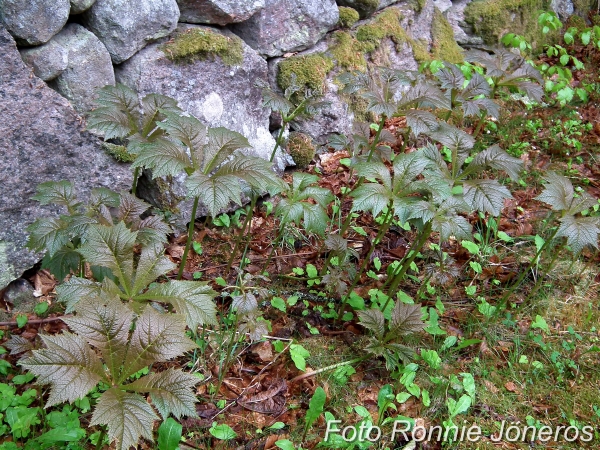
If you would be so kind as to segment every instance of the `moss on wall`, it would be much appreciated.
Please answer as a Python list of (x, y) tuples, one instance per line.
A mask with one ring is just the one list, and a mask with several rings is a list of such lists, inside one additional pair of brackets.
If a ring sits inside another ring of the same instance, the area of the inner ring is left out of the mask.
[(295, 74), (297, 86), (306, 87), (313, 90), (324, 92), (326, 76), (333, 69), (334, 65), (332, 60), (321, 53), (313, 53), (313, 54), (298, 56), (292, 56), (281, 61), (278, 66), (277, 83), (282, 90), (287, 89), (292, 83), (293, 74)]
[(338, 23), (340, 27), (345, 28), (349, 28), (353, 26), (360, 18), (359, 14), (354, 8), (341, 6), (339, 8), (339, 19)]
[(365, 49), (364, 48), (363, 43), (359, 42), (350, 32), (337, 31), (333, 33), (334, 44), (330, 46), (328, 52), (337, 63), (338, 66), (347, 70), (362, 70), (366, 69)]
[(499, 43), (503, 35), (509, 32), (515, 33), (523, 36), (535, 46), (540, 44), (541, 33), (538, 28), (537, 19), (540, 11), (548, 8), (548, 0), (475, 0), (465, 7), (465, 21), (472, 25), (476, 34), (482, 37), (485, 43), (492, 45)]
[(358, 27), (356, 33), (356, 39), (364, 44), (364, 50), (368, 53), (373, 51), (380, 46), (384, 38), (390, 38), (397, 44), (403, 44), (409, 41), (409, 37), (400, 22), (402, 18), (402, 13), (397, 9), (391, 8), (385, 10), (374, 18), (372, 22)]
[(236, 36), (232, 37), (225, 36), (207, 29), (188, 29), (176, 35), (162, 47), (163, 52), (172, 60), (176, 62), (192, 62), (198, 60), (204, 60), (218, 56), (226, 65), (239, 65), (243, 60), (243, 47), (242, 40)]
[(337, 0), (337, 4), (341, 6), (348, 7), (352, 8), (357, 11), (361, 19), (367, 18), (373, 14), (377, 9), (379, 5), (379, 0)]
[(461, 48), (457, 43), (455, 39), (452, 27), (441, 11), (436, 6), (432, 21), (432, 54), (435, 59), (446, 61), (453, 63), (460, 63), (464, 61), (463, 52)]
[(113, 144), (105, 141), (102, 145), (103, 149), (118, 162), (131, 163), (134, 161), (137, 155), (128, 152), (127, 147), (120, 145)]

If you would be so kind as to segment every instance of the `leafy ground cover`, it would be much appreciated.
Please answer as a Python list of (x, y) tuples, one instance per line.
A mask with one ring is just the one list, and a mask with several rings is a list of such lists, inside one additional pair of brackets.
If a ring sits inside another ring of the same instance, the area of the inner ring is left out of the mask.
[[(31, 246), (49, 251), (44, 268), (31, 277), (41, 298), (33, 314), (21, 313), (2, 327), (0, 449), (91, 448), (127, 448), (139, 441), (139, 448), (426, 448), (598, 448), (600, 424), (598, 222), (600, 190), (600, 95), (595, 28), (570, 33), (576, 37), (535, 60), (541, 73), (510, 52), (470, 53), (464, 66), (430, 63), (419, 75), (383, 70), (347, 75), (339, 81), (349, 93), (363, 96), (377, 121), (357, 126), (355, 136), (337, 136), (306, 170), (284, 175), (285, 185), (271, 178), (265, 163), (248, 158), (234, 164), (226, 159), (244, 144), (244, 137), (223, 129), (208, 129), (191, 117), (183, 116), (168, 98), (148, 96), (141, 114), (131, 106), (138, 101), (126, 88), (107, 89), (89, 123), (129, 142), (125, 150), (135, 154), (135, 168), (152, 168), (157, 176), (186, 172), (191, 196), (207, 202), (213, 216), (191, 225), (188, 235), (172, 236), (167, 223), (144, 214), (149, 207), (130, 195), (99, 191), (88, 205), (81, 204), (69, 183), (42, 185), (37, 200), (62, 204), (68, 214), (32, 226)], [(306, 91), (299, 106), (291, 103), (298, 86), (280, 96), (265, 89), (265, 105), (281, 111), (286, 125), (298, 114), (315, 113), (320, 106)], [(425, 439), (429, 427), (475, 426), (480, 426), (482, 438), (476, 443), (458, 439)], [(221, 207), (238, 198), (237, 177), (255, 187), (250, 205), (228, 214), (217, 214)], [(375, 426), (382, 428), (382, 438), (372, 443), (363, 432)], [(545, 426), (553, 427), (549, 444), (538, 436)], [(391, 440), (395, 420), (407, 426)], [(574, 73), (549, 73), (549, 67), (571, 68)], [(262, 184), (279, 195), (265, 196), (257, 188)], [(520, 421), (511, 438), (499, 434)], [(122, 421), (110, 414), (122, 410)]]

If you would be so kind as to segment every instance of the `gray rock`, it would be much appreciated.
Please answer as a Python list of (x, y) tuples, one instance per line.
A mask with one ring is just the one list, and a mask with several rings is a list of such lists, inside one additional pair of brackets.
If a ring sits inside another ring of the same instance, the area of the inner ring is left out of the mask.
[(68, 50), (64, 47), (53, 40), (47, 43), (37, 47), (20, 49), (21, 56), (24, 62), (33, 69), (35, 75), (45, 81), (52, 80), (61, 74), (68, 66)]
[(176, 0), (97, 0), (93, 5), (84, 15), (83, 24), (88, 28), (103, 42), (111, 56), (113, 63), (119, 64), (126, 60), (143, 48), (150, 42), (159, 39), (168, 35), (176, 28), (179, 17), (179, 10)]
[(309, 48), (318, 42), (327, 32), (335, 27), (339, 19), (339, 10), (334, 0), (266, 0), (264, 8), (246, 21), (232, 26), (232, 31), (242, 38), (246, 43), (260, 54), (269, 57), (279, 56), (289, 52), (301, 51)]
[(70, 101), (75, 109), (83, 113), (91, 109), (97, 90), (106, 85), (115, 83), (114, 72), (110, 56), (103, 44), (95, 35), (80, 25), (70, 24), (50, 41), (67, 51), (67, 68), (48, 84)]
[(71, 6), (71, 14), (79, 14), (85, 11), (91, 7), (94, 3), (97, 0), (70, 0)]
[[(130, 87), (142, 95), (153, 93), (160, 93), (177, 99), (181, 107), (211, 127), (223, 126), (238, 132), (247, 137), (253, 148), (250, 153), (268, 159), (276, 143), (269, 132), (269, 110), (262, 107), (262, 92), (254, 84), (257, 79), (267, 80), (267, 62), (243, 42), (243, 62), (236, 66), (229, 66), (223, 63), (219, 57), (187, 63), (174, 63), (166, 58), (159, 43), (151, 44), (115, 69), (117, 81)], [(143, 183), (138, 189), (138, 194), (159, 207), (176, 212), (175, 221), (176, 228), (182, 229), (189, 220), (191, 211), (191, 199), (178, 203), (185, 195), (182, 179), (173, 181), (166, 189), (166, 183), (159, 182), (160, 191), (153, 190), (157, 185), (149, 186)], [(199, 29), (219, 31), (208, 27), (189, 25), (180, 25), (179, 31), (191, 29)], [(286, 164), (279, 157), (276, 161), (279, 170), (283, 170)], [(230, 32), (222, 31), (222, 33), (234, 39), (240, 40)], [(206, 211), (201, 211), (198, 216), (204, 215)]]
[(455, 39), (459, 45), (472, 46), (478, 46), (484, 43), (482, 38), (473, 34), (472, 26), (467, 23), (466, 24), (464, 11), (466, 7), (472, 0), (458, 0), (452, 2), (452, 6), (445, 12), (446, 17), (453, 29)]
[(46, 42), (62, 29), (68, 19), (70, 8), (69, 0), (0, 0), (0, 23), (10, 32), (20, 45), (38, 45)]
[(0, 289), (36, 263), (43, 256), (29, 251), (25, 248), (27, 236), (26, 229), (36, 218), (54, 215), (58, 210), (44, 206), (29, 199), (34, 195), (37, 184), (44, 181), (68, 179), (74, 182), (84, 199), (92, 188), (103, 186), (116, 190), (127, 189), (131, 186), (131, 172), (127, 166), (118, 164), (102, 152), (100, 141), (92, 135), (82, 130), (82, 120), (63, 97), (47, 87), (41, 80), (31, 74), (31, 70), (22, 61), (13, 39), (5, 29), (0, 26), (0, 146), (0, 177), (2, 184), (0, 191)]
[(232, 23), (243, 22), (265, 6), (265, 0), (177, 0), (181, 14), (180, 18), (180, 22), (224, 25)]
[(550, 7), (558, 16), (563, 21), (569, 18), (574, 12), (574, 3), (570, 0), (551, 0)]

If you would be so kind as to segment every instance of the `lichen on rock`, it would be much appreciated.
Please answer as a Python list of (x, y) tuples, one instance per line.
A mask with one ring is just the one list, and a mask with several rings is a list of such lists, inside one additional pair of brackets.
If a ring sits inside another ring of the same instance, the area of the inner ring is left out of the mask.
[(441, 11), (436, 6), (434, 13), (432, 23), (432, 53), (434, 58), (452, 63), (459, 63), (463, 62), (464, 58), (462, 49), (457, 43), (454, 37), (454, 33), (451, 25)]
[(225, 64), (233, 66), (241, 64), (243, 60), (243, 48), (241, 39), (233, 36), (229, 37), (204, 28), (202, 29), (188, 29), (178, 33), (161, 48), (169, 58), (176, 62), (193, 62), (199, 60), (204, 60), (218, 56)]

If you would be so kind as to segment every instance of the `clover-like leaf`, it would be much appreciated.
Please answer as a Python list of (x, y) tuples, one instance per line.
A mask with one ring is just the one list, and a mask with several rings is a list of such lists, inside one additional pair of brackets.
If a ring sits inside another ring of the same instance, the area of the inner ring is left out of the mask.
[(128, 450), (133, 446), (137, 446), (140, 435), (153, 442), (152, 434), (154, 421), (159, 419), (149, 403), (139, 394), (126, 392), (117, 387), (112, 387), (101, 395), (95, 407), (90, 425), (108, 425), (108, 435), (110, 442), (117, 441), (117, 450)]
[(61, 334), (53, 335), (40, 335), (46, 348), (32, 351), (32, 355), (22, 360), (18, 364), (37, 375), (39, 384), (51, 384), (50, 394), (46, 406), (47, 407), (66, 401), (71, 402), (85, 396), (105, 376), (101, 361), (82, 337), (67, 332)]
[(124, 386), (128, 391), (132, 391), (140, 393), (150, 393), (153, 403), (159, 411), (164, 420), (171, 414), (179, 419), (182, 416), (196, 417), (196, 410), (194, 405), (197, 400), (192, 389), (200, 380), (198, 378), (179, 369), (171, 368), (162, 372), (149, 374), (131, 383)]

